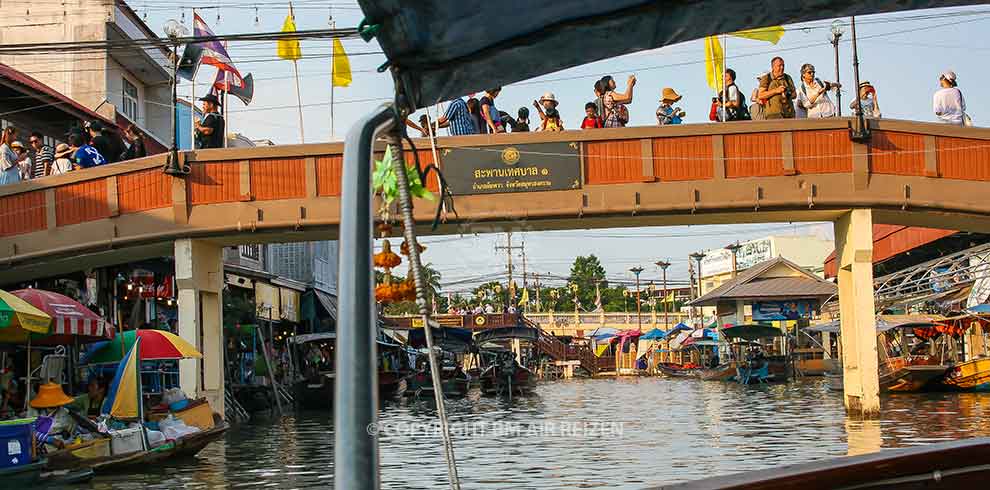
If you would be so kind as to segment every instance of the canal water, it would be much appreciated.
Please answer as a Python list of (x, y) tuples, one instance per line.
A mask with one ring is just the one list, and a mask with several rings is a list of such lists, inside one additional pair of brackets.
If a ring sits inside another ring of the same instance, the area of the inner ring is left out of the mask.
[[(633, 378), (576, 380), (542, 383), (533, 395), (507, 400), (480, 397), (477, 392), (448, 404), (463, 489), (567, 489), (582, 488), (633, 489), (779, 465), (969, 437), (990, 436), (990, 394), (915, 394), (884, 397), (881, 420), (864, 422), (845, 418), (840, 394), (828, 391), (821, 378), (781, 385), (744, 387), (736, 384), (684, 379)], [(106, 490), (196, 488), (330, 488), (333, 476), (332, 415), (329, 411), (260, 418), (232, 429), (225, 440), (214, 443), (193, 460), (145, 468), (142, 473), (98, 477), (87, 487)], [(446, 486), (446, 468), (431, 401), (392, 402), (382, 407), (381, 424), (373, 429), (380, 434), (383, 489), (434, 489)]]

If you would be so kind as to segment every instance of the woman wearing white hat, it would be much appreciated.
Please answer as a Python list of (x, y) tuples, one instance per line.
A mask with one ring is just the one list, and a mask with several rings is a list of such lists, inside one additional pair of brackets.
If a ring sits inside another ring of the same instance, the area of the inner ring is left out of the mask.
[[(547, 112), (551, 110), (556, 111), (558, 104), (553, 93), (551, 92), (546, 92), (538, 101), (534, 101), (533, 103), (541, 119), (541, 128), (546, 127), (547, 123)], [(557, 119), (560, 125), (558, 131), (563, 129), (562, 121), (559, 121), (559, 116)]]
[(957, 125), (972, 125), (971, 121), (967, 124), (969, 118), (965, 113), (966, 107), (964, 99), (960, 90), (957, 86), (956, 74), (952, 71), (945, 71), (940, 75), (939, 80), (941, 88), (934, 94), (933, 103), (933, 109), (940, 122)]

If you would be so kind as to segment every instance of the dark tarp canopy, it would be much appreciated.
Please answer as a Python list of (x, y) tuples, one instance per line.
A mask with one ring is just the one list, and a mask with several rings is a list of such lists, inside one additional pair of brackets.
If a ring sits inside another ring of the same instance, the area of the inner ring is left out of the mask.
[[(434, 344), (449, 352), (461, 353), (469, 351), (473, 342), (471, 330), (451, 327), (431, 328), (433, 334)], [(424, 328), (416, 328), (409, 331), (408, 343), (411, 347), (419, 349), (427, 347), (425, 332)]]
[(474, 341), (479, 344), (485, 342), (512, 339), (517, 339), (535, 341), (539, 338), (539, 329), (528, 327), (505, 327), (503, 328), (496, 328), (482, 331), (474, 334)]
[(784, 332), (780, 329), (774, 326), (759, 324), (745, 324), (722, 328), (722, 332), (725, 337), (729, 339), (735, 339), (754, 340), (764, 338), (770, 338), (784, 336)]
[[(357, 0), (366, 16), (365, 26), (378, 26), (376, 36), (390, 63), (395, 67), (410, 104), (418, 108), (496, 86), (500, 86), (602, 59), (739, 30), (846, 16), (986, 3), (972, 0), (770, 0), (758, 1), (692, 0), (655, 1), (645, 0), (504, 0), (496, 2), (472, 2), (441, 0)], [(588, 93), (591, 99), (592, 84), (589, 80)]]

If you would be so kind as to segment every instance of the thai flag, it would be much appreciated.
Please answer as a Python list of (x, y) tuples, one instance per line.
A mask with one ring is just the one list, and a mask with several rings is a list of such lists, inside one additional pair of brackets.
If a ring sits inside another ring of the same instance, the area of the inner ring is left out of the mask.
[[(214, 40), (198, 43), (203, 50), (201, 62), (216, 67), (222, 71), (230, 72), (235, 78), (240, 79), (242, 78), (239, 72), (233, 65), (233, 63), (223, 44), (215, 38)], [(198, 14), (194, 14), (194, 37), (213, 37), (215, 35), (202, 18)]]

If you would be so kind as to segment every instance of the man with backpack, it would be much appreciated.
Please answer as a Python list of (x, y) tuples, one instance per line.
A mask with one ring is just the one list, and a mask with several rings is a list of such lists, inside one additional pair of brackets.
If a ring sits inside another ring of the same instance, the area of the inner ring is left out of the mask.
[[(746, 120), (751, 120), (750, 114), (740, 90), (735, 83), (736, 75), (735, 71), (731, 69), (726, 69), (724, 76), (724, 91), (714, 98), (709, 116), (710, 120), (718, 122)], [(727, 101), (723, 103), (723, 98)]]

